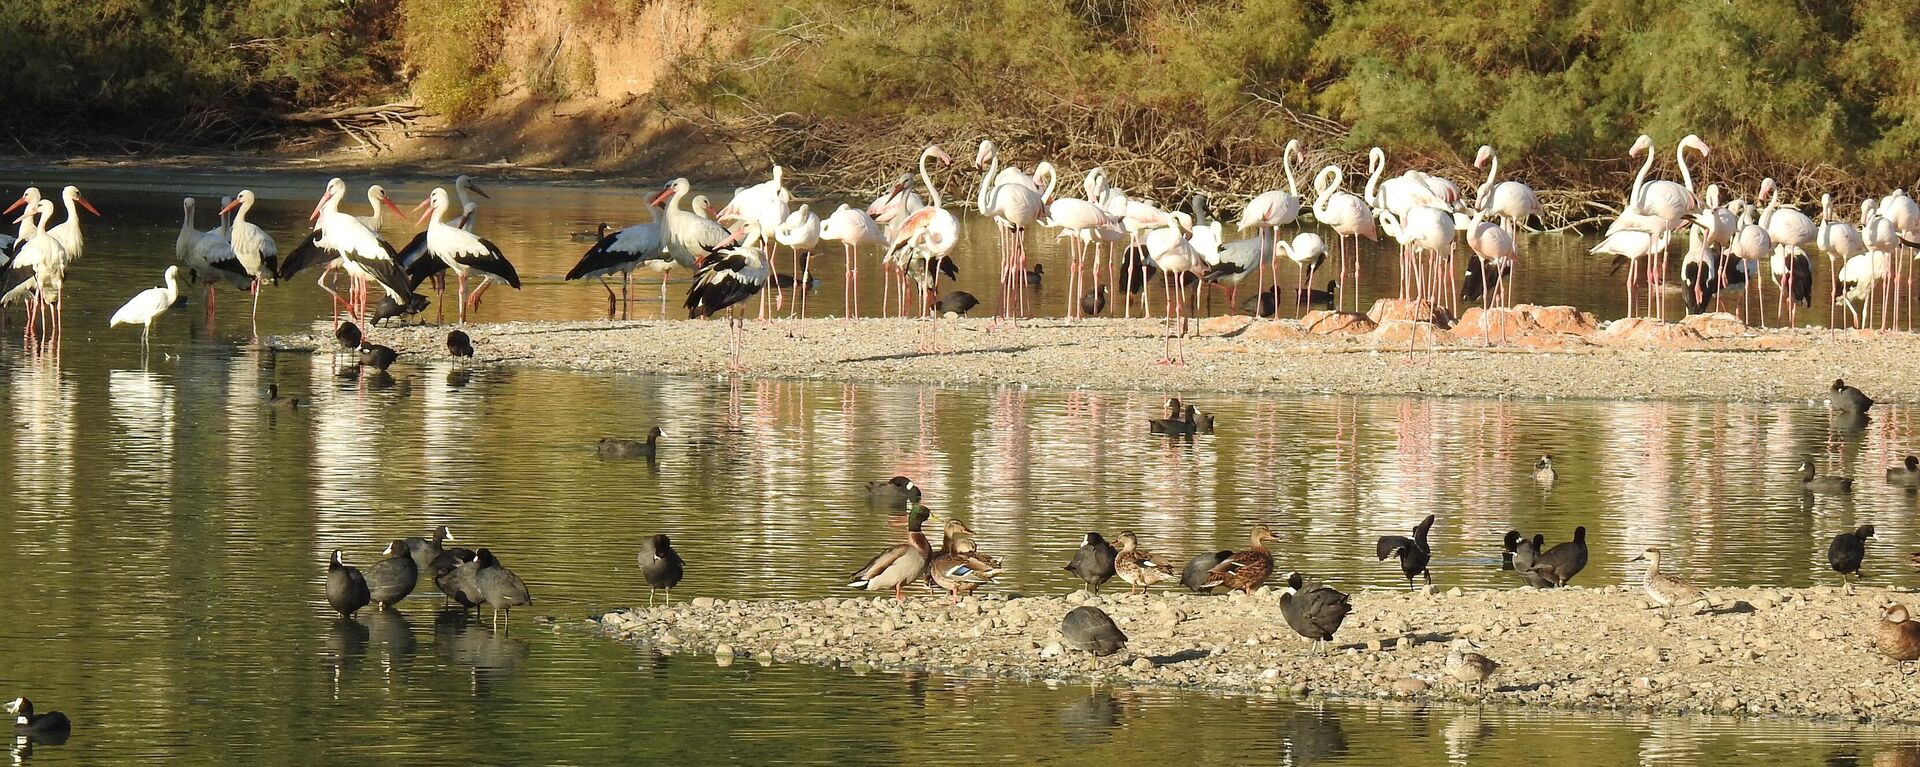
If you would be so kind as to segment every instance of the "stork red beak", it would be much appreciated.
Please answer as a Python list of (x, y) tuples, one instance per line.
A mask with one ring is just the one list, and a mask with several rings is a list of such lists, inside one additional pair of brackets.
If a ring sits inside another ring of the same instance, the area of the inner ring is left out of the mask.
[(406, 215), (391, 199), (383, 194), (381, 200), (383, 204), (397, 216), (404, 219)]
[(28, 201), (24, 194), (3, 211), (0, 211), (0, 215), (9, 214), (21, 207)]
[(225, 215), (239, 206), (241, 201), (236, 199), (227, 204), (220, 210), (218, 215)]
[(328, 201), (332, 199), (332, 194), (330, 190), (318, 202), (310, 215), (310, 222), (316, 220), (325, 207)]
[(659, 206), (672, 196), (673, 191), (673, 187), (666, 187), (649, 200), (649, 206)]
[(81, 206), (96, 216), (101, 216), (100, 212), (88, 201), (83, 196), (76, 194), (75, 199)]
[(416, 217), (416, 226), (421, 225), (432, 212), (432, 209), (427, 207), (433, 202), (430, 196), (414, 207), (413, 211), (421, 211), (422, 208), (429, 208)]

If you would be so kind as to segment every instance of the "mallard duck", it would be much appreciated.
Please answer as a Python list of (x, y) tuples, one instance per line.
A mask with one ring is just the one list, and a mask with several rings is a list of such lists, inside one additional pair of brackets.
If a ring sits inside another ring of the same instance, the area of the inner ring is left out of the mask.
[(1115, 575), (1116, 571), (1115, 564), (1116, 550), (1099, 532), (1087, 532), (1082, 544), (1072, 559), (1063, 569), (1074, 574), (1085, 582), (1088, 590), (1097, 595), (1098, 588)]
[(1250, 536), (1251, 549), (1243, 552), (1237, 552), (1210, 569), (1208, 577), (1202, 584), (1203, 588), (1221, 587), (1249, 594), (1264, 583), (1273, 571), (1273, 559), (1265, 543), (1279, 540), (1265, 525), (1255, 527)]
[(656, 534), (643, 539), (637, 558), (638, 564), (649, 587), (649, 606), (653, 603), (655, 589), (666, 590), (666, 603), (671, 606), (671, 590), (682, 580), (684, 572), (684, 561), (674, 549), (668, 536), (663, 534)]
[(1299, 572), (1289, 574), (1287, 588), (1280, 597), (1280, 610), (1287, 624), (1300, 635), (1313, 641), (1313, 650), (1319, 652), (1325, 642), (1330, 642), (1352, 608), (1348, 594), (1321, 584), (1308, 585)]
[(1215, 552), (1209, 552), (1198, 555), (1189, 561), (1183, 571), (1181, 578), (1182, 585), (1197, 593), (1206, 593), (1210, 587), (1205, 585), (1211, 574), (1212, 569), (1233, 556), (1234, 552), (1230, 550), (1222, 550)]
[(1867, 396), (1860, 390), (1848, 385), (1842, 379), (1837, 379), (1831, 384), (1827, 402), (1832, 409), (1846, 413), (1865, 413), (1875, 404), (1874, 400)]
[[(1443, 666), (1444, 672), (1470, 689), (1477, 689), (1482, 683), (1499, 669), (1500, 665), (1486, 656), (1476, 652), (1470, 652), (1457, 644), (1450, 649)], [(1463, 639), (1459, 644), (1466, 644)]]
[(1563, 587), (1584, 568), (1588, 560), (1588, 548), (1585, 541), (1585, 526), (1576, 526), (1574, 540), (1558, 544), (1535, 558), (1532, 571), (1537, 573), (1554, 586)]
[(35, 714), (33, 703), (28, 698), (20, 697), (9, 702), (6, 707), (7, 713), (15, 717), (14, 724), (15, 735), (45, 735), (65, 733), (71, 731), (71, 722), (64, 713), (57, 711), (50, 711), (43, 714)]
[(630, 439), (604, 438), (599, 441), (596, 452), (603, 458), (653, 458), (657, 455), (658, 439), (665, 434), (660, 427), (652, 427), (645, 442)]
[(1706, 595), (1701, 589), (1678, 578), (1666, 574), (1660, 570), (1661, 549), (1649, 548), (1629, 561), (1646, 561), (1648, 565), (1643, 581), (1643, 587), (1650, 600), (1667, 612), (1673, 608), (1690, 606), (1706, 601)]
[(1432, 583), (1428, 566), (1431, 556), (1431, 549), (1427, 539), (1429, 531), (1435, 520), (1435, 515), (1428, 515), (1423, 521), (1414, 527), (1412, 537), (1392, 535), (1380, 537), (1377, 542), (1378, 560), (1383, 561), (1389, 557), (1398, 556), (1401, 570), (1410, 588), (1415, 575), (1424, 575), (1426, 584)]
[(1538, 588), (1546, 588), (1552, 585), (1543, 575), (1533, 568), (1544, 546), (1544, 536), (1537, 534), (1531, 539), (1525, 539), (1519, 531), (1511, 530), (1506, 534), (1503, 545), (1505, 550), (1503, 568), (1513, 570), (1528, 585)]
[(1139, 549), (1136, 535), (1131, 531), (1123, 531), (1117, 536), (1118, 550), (1114, 562), (1114, 568), (1118, 577), (1130, 585), (1130, 595), (1161, 581), (1176, 579), (1176, 575), (1170, 566), (1163, 560), (1149, 552)]
[(1803, 460), (1792, 474), (1797, 477), (1806, 491), (1825, 494), (1849, 494), (1852, 489), (1852, 478), (1828, 475), (1817, 475), (1813, 461)]
[(1553, 466), (1551, 454), (1544, 454), (1536, 461), (1533, 472), (1533, 477), (1536, 483), (1543, 485), (1551, 485), (1557, 480), (1557, 473)]
[(1920, 660), (1920, 623), (1912, 622), (1907, 608), (1900, 604), (1889, 604), (1883, 608), (1883, 619), (1876, 627), (1876, 646), (1886, 656), (1901, 663)]
[(1096, 607), (1081, 606), (1067, 613), (1062, 619), (1061, 630), (1066, 646), (1089, 653), (1095, 658), (1111, 655), (1118, 652), (1126, 646), (1128, 638), (1105, 612)]
[(1874, 537), (1875, 529), (1873, 525), (1863, 525), (1850, 532), (1844, 532), (1835, 536), (1830, 545), (1828, 553), (1828, 560), (1832, 569), (1843, 575), (1843, 592), (1849, 594), (1853, 593), (1850, 580), (1858, 575), (1865, 555), (1865, 544), (1867, 539)]
[(370, 602), (369, 588), (361, 572), (355, 567), (345, 564), (340, 550), (336, 549), (332, 552), (328, 568), (327, 589), (327, 598), (329, 605), (343, 616), (350, 616)]
[(1897, 486), (1908, 487), (1920, 486), (1920, 457), (1912, 455), (1907, 455), (1900, 466), (1892, 467), (1885, 470), (1885, 479), (1888, 484)]
[(963, 538), (972, 538), (975, 534), (968, 526), (958, 519), (948, 519), (943, 526), (943, 534), (942, 545), (936, 554), (946, 554), (954, 551), (956, 542)]
[(958, 602), (962, 595), (971, 593), (980, 586), (991, 582), (1002, 571), (997, 562), (989, 561), (977, 555), (977, 545), (971, 536), (960, 536), (952, 541), (950, 552), (935, 557), (928, 568), (931, 577), (936, 586), (947, 593), (953, 602)]
[(920, 579), (931, 559), (931, 548), (922, 531), (922, 525), (931, 515), (925, 506), (916, 506), (909, 515), (908, 531), (904, 542), (889, 546), (852, 574), (848, 587), (872, 591), (893, 588), (897, 601), (904, 601), (904, 586)]

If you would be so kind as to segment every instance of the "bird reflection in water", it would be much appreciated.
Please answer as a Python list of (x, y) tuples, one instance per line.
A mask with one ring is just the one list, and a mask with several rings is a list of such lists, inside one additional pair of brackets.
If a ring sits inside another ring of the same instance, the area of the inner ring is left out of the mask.
[(465, 388), (469, 384), (471, 377), (471, 372), (467, 369), (463, 367), (455, 367), (448, 370), (445, 380), (448, 388), (455, 389)]
[(1284, 747), (1284, 765), (1309, 765), (1322, 763), (1347, 755), (1348, 742), (1343, 728), (1334, 712), (1319, 708), (1297, 708), (1280, 727), (1279, 735)]
[(1075, 687), (1069, 693), (1078, 696), (1058, 711), (1058, 719), (1063, 736), (1067, 743), (1074, 745), (1089, 745), (1109, 742), (1121, 724), (1123, 705), (1108, 690), (1095, 690), (1079, 696), (1080, 688)]
[(328, 661), (331, 666), (332, 695), (336, 701), (340, 699), (341, 683), (345, 671), (354, 665), (365, 653), (370, 632), (366, 626), (352, 618), (341, 616), (331, 622), (323, 639)]
[(418, 645), (410, 622), (401, 611), (389, 609), (368, 611), (362, 616), (367, 626), (368, 638), (372, 648), (382, 653), (383, 670), (391, 672), (395, 666), (416, 652)]
[(492, 679), (507, 676), (519, 670), (530, 657), (530, 645), (524, 640), (513, 639), (492, 630), (484, 620), (473, 620), (467, 612), (442, 610), (435, 617), (435, 648), (437, 653), (450, 664), (472, 669), (474, 692), (479, 692)]

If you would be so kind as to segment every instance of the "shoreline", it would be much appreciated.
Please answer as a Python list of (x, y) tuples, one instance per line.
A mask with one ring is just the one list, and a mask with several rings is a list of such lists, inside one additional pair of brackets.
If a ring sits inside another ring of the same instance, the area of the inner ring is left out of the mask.
[[(1236, 315), (1192, 322), (1196, 334), (1183, 340), (1186, 365), (1155, 364), (1165, 354), (1165, 324), (1154, 319), (1029, 319), (992, 328), (985, 318), (747, 321), (740, 370), (728, 369), (725, 321), (654, 320), (382, 326), (375, 339), (402, 352), (399, 364), (447, 358), (444, 335), (456, 326), (472, 335), (480, 362), (583, 371), (679, 375), (735, 374), (765, 378), (974, 386), (1015, 385), (1069, 389), (1542, 399), (1821, 402), (1833, 379), (1842, 377), (1883, 403), (1920, 403), (1920, 335), (1895, 331), (1755, 330), (1726, 315), (1699, 315), (1681, 323), (1625, 319), (1603, 324), (1569, 308), (1470, 311), (1450, 328), (1400, 318), (1374, 323), (1363, 314), (1312, 313), (1302, 320), (1257, 320)], [(280, 351), (331, 351), (337, 348), (324, 320), (309, 333), (270, 337), (265, 343)]]
[[(1647, 607), (1639, 587), (1571, 588), (1556, 590), (1361, 591), (1352, 595), (1354, 610), (1336, 636), (1331, 654), (1319, 657), (1279, 618), (1277, 593), (1264, 589), (1250, 596), (1202, 596), (1183, 593), (971, 597), (953, 606), (921, 595), (898, 607), (889, 596), (807, 600), (693, 600), (670, 607), (620, 609), (593, 619), (610, 639), (669, 652), (713, 653), (723, 666), (739, 658), (851, 668), (1180, 689), (1220, 694), (1271, 694), (1351, 700), (1402, 700), (1674, 715), (1717, 714), (1904, 726), (1920, 724), (1914, 681), (1873, 648), (1880, 603), (1914, 595), (1867, 588), (1847, 597), (1832, 587), (1715, 589), (1711, 606), (1667, 620)], [(1125, 650), (1098, 661), (1060, 645), (1059, 618), (1078, 604), (1095, 604), (1113, 616), (1130, 640)], [(1470, 692), (1441, 669), (1451, 643), (1463, 638), (1502, 666), (1480, 691)]]

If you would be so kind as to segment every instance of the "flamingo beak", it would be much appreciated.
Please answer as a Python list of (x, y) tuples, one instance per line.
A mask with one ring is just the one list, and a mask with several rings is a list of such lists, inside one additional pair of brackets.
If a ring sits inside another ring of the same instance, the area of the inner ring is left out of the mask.
[(84, 197), (76, 194), (75, 199), (81, 206), (96, 216), (101, 216), (100, 212)]
[(742, 226), (734, 231), (724, 240), (714, 246), (714, 251), (742, 241), (744, 238), (748, 227)]
[(236, 208), (240, 205), (240, 200), (236, 199), (226, 205), (219, 211), (219, 215), (223, 216)]
[(328, 202), (332, 199), (333, 194), (329, 191), (318, 202), (310, 215), (310, 222), (316, 220), (323, 210)]
[(941, 148), (936, 145), (933, 147), (935, 156), (945, 164), (949, 165), (953, 162), (951, 156)]

